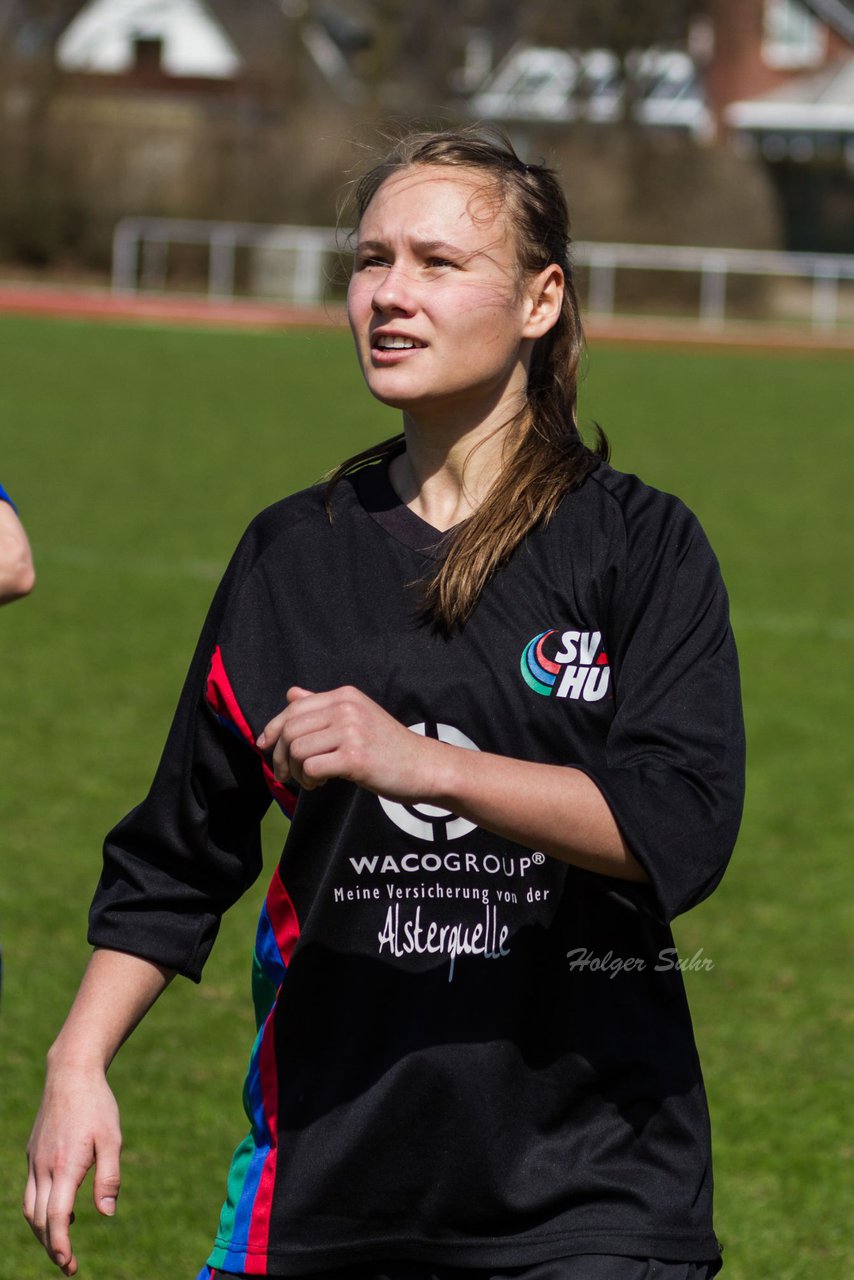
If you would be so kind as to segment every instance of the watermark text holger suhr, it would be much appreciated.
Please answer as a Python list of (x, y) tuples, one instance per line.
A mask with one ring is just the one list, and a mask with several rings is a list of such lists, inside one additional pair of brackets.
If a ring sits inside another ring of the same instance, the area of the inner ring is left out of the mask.
[[(617, 956), (610, 950), (601, 955), (583, 947), (577, 947), (567, 952), (567, 958), (571, 969), (605, 973), (612, 979), (621, 973), (641, 972), (650, 967), (650, 960), (639, 956)], [(676, 949), (672, 947), (659, 951), (656, 961), (652, 966), (653, 972), (665, 972), (676, 970), (683, 972), (708, 972), (715, 968), (713, 960), (703, 954), (703, 948), (698, 948), (690, 958), (680, 958)]]

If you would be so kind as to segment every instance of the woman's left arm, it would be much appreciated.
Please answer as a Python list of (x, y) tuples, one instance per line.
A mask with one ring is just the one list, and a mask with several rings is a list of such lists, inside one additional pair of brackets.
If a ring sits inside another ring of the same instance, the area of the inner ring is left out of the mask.
[(384, 797), (405, 803), (432, 802), (498, 835), (589, 870), (627, 880), (647, 881), (646, 873), (628, 849), (604, 796), (594, 781), (579, 769), (528, 762), (464, 749), (412, 733), (359, 690), (346, 687), (315, 694), (295, 687), (288, 692), (288, 707), (267, 725), (257, 741), (261, 750), (271, 750), (274, 772), (282, 783), (292, 780), (310, 790), (333, 778), (344, 778)]

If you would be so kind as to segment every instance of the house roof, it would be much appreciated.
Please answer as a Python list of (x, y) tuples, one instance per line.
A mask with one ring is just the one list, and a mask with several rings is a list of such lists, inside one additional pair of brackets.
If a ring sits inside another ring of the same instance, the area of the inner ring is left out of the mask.
[(795, 78), (779, 88), (754, 99), (732, 103), (724, 113), (727, 123), (734, 129), (747, 132), (813, 132), (854, 133), (854, 54), (833, 64), (819, 72)]
[(229, 79), (239, 72), (243, 59), (221, 23), (204, 0), (88, 0), (64, 29), (57, 43), (56, 58), (62, 70), (112, 74), (120, 74), (133, 68), (135, 42), (141, 38), (161, 40), (163, 47), (163, 68), (174, 76), (197, 76), (214, 79)]
[(64, 70), (121, 74), (133, 67), (135, 39), (146, 36), (163, 40), (162, 66), (167, 75), (223, 79), (244, 75), (251, 79), (281, 78), (283, 66), (282, 52), (297, 33), (313, 63), (339, 95), (353, 96), (354, 81), (346, 55), (365, 46), (372, 36), (358, 9), (347, 13), (328, 0), (308, 10), (297, 0), (88, 0), (79, 7), (57, 41), (57, 61)]

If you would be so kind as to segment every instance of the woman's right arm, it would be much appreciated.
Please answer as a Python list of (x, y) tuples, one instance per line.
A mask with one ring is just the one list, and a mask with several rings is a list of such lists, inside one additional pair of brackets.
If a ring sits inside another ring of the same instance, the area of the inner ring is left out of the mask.
[(45, 1090), (27, 1150), (29, 1170), (23, 1206), (26, 1219), (52, 1259), (67, 1277), (76, 1274), (77, 1264), (69, 1238), (76, 1192), (90, 1167), (95, 1166), (94, 1197), (97, 1210), (110, 1217), (115, 1211), (120, 1182), (121, 1139), (118, 1109), (105, 1075), (116, 1052), (174, 976), (172, 971), (143, 959), (117, 951), (101, 949), (94, 952), (66, 1022), (48, 1054)]

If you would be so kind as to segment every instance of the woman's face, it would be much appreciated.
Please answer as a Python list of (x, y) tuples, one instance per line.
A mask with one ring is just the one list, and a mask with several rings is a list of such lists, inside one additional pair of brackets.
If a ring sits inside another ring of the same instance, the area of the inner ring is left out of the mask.
[(535, 336), (531, 323), (536, 282), (520, 282), (512, 228), (503, 211), (496, 187), (476, 171), (414, 165), (386, 180), (369, 203), (359, 226), (355, 263), (348, 294), (348, 313), (362, 370), (371, 392), (382, 402), (404, 410), (415, 418), (440, 414), (478, 421), (507, 406), (511, 417), (523, 404), (528, 360)]

